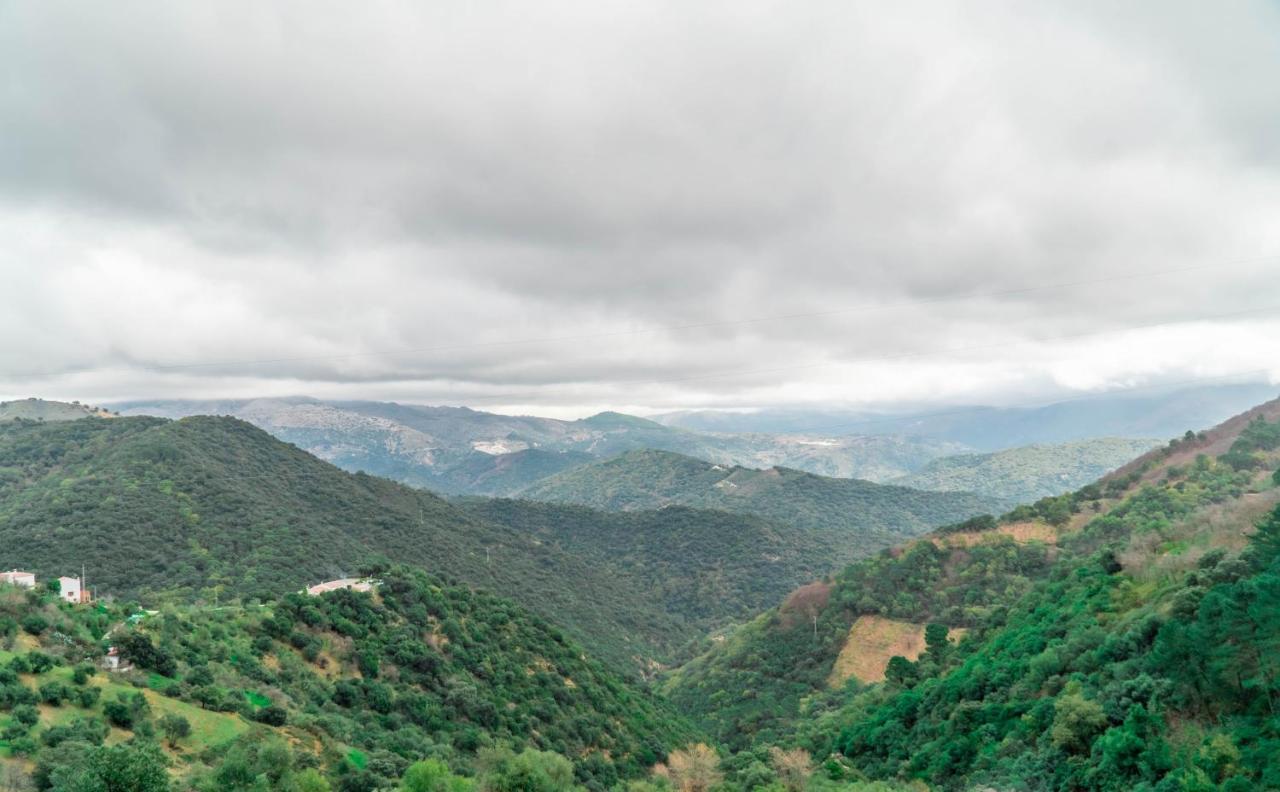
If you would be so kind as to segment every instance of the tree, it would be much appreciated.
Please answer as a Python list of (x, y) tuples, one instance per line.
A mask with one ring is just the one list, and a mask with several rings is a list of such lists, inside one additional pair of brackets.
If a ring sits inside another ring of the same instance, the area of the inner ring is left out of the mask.
[(307, 768), (296, 774), (293, 779), (293, 785), (296, 792), (330, 792), (331, 787), (327, 779), (316, 768)]
[(947, 626), (939, 623), (930, 623), (926, 627), (924, 636), (929, 657), (936, 663), (940, 665), (945, 659), (950, 648), (948, 637), (949, 630)]
[(1257, 529), (1251, 538), (1251, 542), (1259, 568), (1264, 569), (1280, 557), (1280, 506), (1271, 512), (1257, 525)]
[(905, 687), (914, 684), (918, 677), (918, 673), (916, 665), (902, 656), (896, 655), (891, 657), (886, 667), (885, 674), (886, 680), (896, 685)]
[(191, 724), (184, 716), (170, 713), (160, 718), (159, 723), (160, 728), (171, 748), (175, 748), (179, 740), (191, 735)]
[(124, 701), (109, 701), (104, 703), (103, 708), (103, 712), (109, 722), (114, 726), (124, 729), (132, 729), (134, 724), (134, 712)]
[(267, 725), (279, 727), (284, 726), (287, 722), (288, 716), (286, 710), (278, 705), (273, 704), (262, 708), (254, 715), (254, 719)]
[(470, 780), (453, 774), (445, 763), (437, 759), (429, 759), (412, 764), (406, 771), (401, 781), (400, 792), (466, 792), (471, 789), (472, 784)]
[(556, 753), (527, 749), (516, 755), (508, 749), (499, 749), (482, 754), (478, 761), (486, 768), (480, 779), (480, 787), (485, 792), (566, 792), (574, 787), (573, 765), (565, 758)]
[(1050, 734), (1053, 741), (1058, 747), (1067, 752), (1085, 752), (1093, 739), (1108, 723), (1103, 706), (1097, 702), (1085, 699), (1077, 684), (1057, 699), (1054, 706), (1054, 719)]
[(715, 751), (704, 743), (697, 743), (671, 753), (665, 766), (660, 764), (655, 770), (656, 775), (668, 778), (680, 792), (703, 792), (719, 783), (723, 777), (719, 769), (719, 758)]
[(34, 636), (38, 636), (48, 628), (49, 622), (42, 616), (36, 613), (32, 613), (23, 618), (22, 623), (23, 630)]
[(87, 756), (83, 765), (56, 769), (52, 775), (53, 787), (58, 792), (169, 792), (170, 788), (167, 767), (167, 760), (156, 745), (148, 743), (126, 743), (118, 745), (95, 748)]

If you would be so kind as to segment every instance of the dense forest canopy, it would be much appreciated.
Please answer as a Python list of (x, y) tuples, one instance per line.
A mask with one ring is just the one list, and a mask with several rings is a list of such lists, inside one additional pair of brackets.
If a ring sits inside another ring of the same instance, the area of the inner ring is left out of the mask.
[[(371, 476), (346, 473), (235, 418), (195, 417), (174, 421), (152, 418), (90, 419), (51, 424), (24, 421), (0, 423), (0, 541), (7, 565), (29, 568), (46, 577), (88, 570), (90, 585), (101, 595), (210, 602), (267, 598), (345, 573), (380, 558), (408, 562), (520, 600), (592, 645), (597, 653), (634, 670), (666, 658), (713, 627), (763, 607), (808, 577), (834, 567), (814, 542), (750, 518), (698, 510), (625, 516), (580, 509), (534, 506), (459, 507), (431, 494)], [(549, 523), (564, 537), (574, 534), (571, 548), (538, 532)], [(677, 535), (687, 544), (679, 555), (657, 537)], [(639, 541), (625, 550), (614, 540), (623, 534)]]

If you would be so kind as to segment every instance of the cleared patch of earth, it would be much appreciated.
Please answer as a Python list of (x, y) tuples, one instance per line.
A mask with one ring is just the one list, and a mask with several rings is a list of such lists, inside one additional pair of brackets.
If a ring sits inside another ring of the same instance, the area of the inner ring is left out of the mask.
[(885, 680), (885, 670), (891, 658), (899, 655), (914, 662), (925, 649), (924, 633), (926, 625), (894, 620), (872, 615), (865, 615), (858, 618), (851, 627), (844, 646), (834, 665), (828, 681), (832, 687), (837, 687), (853, 676), (864, 683), (879, 682)]

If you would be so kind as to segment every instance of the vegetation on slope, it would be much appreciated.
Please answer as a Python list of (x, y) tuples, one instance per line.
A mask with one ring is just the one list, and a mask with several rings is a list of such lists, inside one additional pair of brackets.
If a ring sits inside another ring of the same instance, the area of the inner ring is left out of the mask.
[[(691, 625), (719, 604), (701, 603), (692, 623), (650, 588), (665, 559), (654, 555), (645, 560), (644, 586), (616, 560), (578, 558), (526, 532), (479, 519), (428, 493), (369, 476), (345, 473), (237, 419), (200, 417), (176, 421), (148, 418), (93, 419), (55, 424), (16, 422), (0, 425), (0, 545), (5, 551), (4, 566), (28, 567), (44, 577), (75, 573), (87, 564), (90, 584), (99, 592), (127, 596), (217, 599), (268, 597), (341, 575), (377, 558), (394, 558), (518, 599), (590, 643), (601, 656), (634, 665), (665, 656), (697, 635)], [(729, 602), (721, 615), (737, 614), (743, 603)]]
[[(113, 772), (111, 751), (97, 746), (125, 743), (117, 758), (154, 781), (154, 768), (172, 764), (186, 787), (204, 790), (313, 789), (371, 790), (393, 786), (414, 762), (431, 759), (457, 773), (495, 772), (493, 765), (514, 761), (523, 752), (554, 752), (570, 759), (523, 754), (568, 769), (561, 789), (577, 783), (598, 791), (641, 773), (695, 733), (659, 702), (615, 676), (554, 627), (515, 604), (402, 567), (381, 570), (375, 593), (339, 590), (315, 598), (291, 593), (265, 607), (200, 608), (170, 607), (133, 625), (118, 623), (130, 609), (58, 605), (51, 592), (0, 591), (0, 694), (1, 758), (28, 759), (42, 788), (92, 790), (92, 778)], [(102, 674), (95, 666), (109, 640), (137, 669), (123, 674)], [(163, 786), (122, 785), (106, 789), (159, 789)]]
[(511, 500), (470, 498), (454, 501), (462, 510), (481, 519), (512, 527), (592, 565), (617, 568), (635, 580), (637, 586), (657, 597), (667, 612), (688, 622), (690, 635), (700, 636), (732, 619), (749, 618), (797, 586), (829, 571), (830, 549), (815, 536), (749, 516), (675, 506), (657, 510), (626, 512), (603, 512), (579, 506)]
[(835, 479), (783, 468), (763, 470), (721, 466), (664, 451), (639, 450), (568, 471), (536, 483), (521, 493), (522, 497), (555, 502), (575, 503), (603, 509), (648, 509), (677, 504), (757, 516), (807, 532), (822, 540), (829, 549), (832, 567), (920, 534), (932, 528), (1004, 506), (1002, 501), (964, 493), (934, 493), (852, 479)]
[(1100, 438), (1053, 445), (1033, 445), (985, 454), (954, 455), (933, 460), (916, 472), (892, 482), (897, 484), (928, 490), (973, 492), (1016, 502), (1031, 502), (1047, 496), (1054, 496), (1078, 489), (1158, 445), (1150, 440), (1115, 438)]
[[(1049, 498), (997, 520), (985, 518), (849, 567), (798, 619), (796, 602), (765, 615), (677, 673), (667, 682), (673, 701), (746, 753), (771, 743), (798, 744), (827, 761), (829, 773), (845, 777), (926, 781), (947, 789), (1246, 790), (1280, 787), (1275, 757), (1280, 741), (1275, 703), (1280, 697), (1280, 672), (1273, 660), (1280, 645), (1280, 472), (1280, 425), (1260, 419), (1280, 417), (1280, 403), (1271, 403), (1232, 425), (1231, 434), (1189, 435), (1130, 471), (1062, 498)], [(868, 611), (925, 626), (926, 651), (916, 660), (891, 659), (884, 684), (868, 685), (854, 678), (833, 689), (829, 672), (855, 617)], [(1045, 543), (1013, 528), (1030, 520), (1058, 525), (1056, 544)], [(959, 641), (946, 640), (954, 627), (969, 628)], [(1214, 448), (1217, 459), (1195, 448)]]

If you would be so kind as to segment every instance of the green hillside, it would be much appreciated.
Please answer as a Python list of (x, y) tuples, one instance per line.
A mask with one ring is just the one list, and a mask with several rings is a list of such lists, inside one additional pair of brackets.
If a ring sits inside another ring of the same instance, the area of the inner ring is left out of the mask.
[(771, 605), (791, 589), (831, 571), (831, 549), (816, 536), (751, 516), (677, 506), (630, 512), (605, 512), (573, 505), (499, 499), (468, 498), (454, 502), (472, 516), (520, 530), (542, 542), (593, 565), (624, 569), (638, 587), (659, 598), (665, 611), (684, 620), (698, 637), (732, 619), (748, 618)]
[[(561, 631), (516, 604), (403, 567), (379, 570), (376, 592), (334, 591), (319, 597), (292, 594), (258, 607), (202, 608), (171, 606), (124, 621), (131, 608), (59, 605), (54, 594), (0, 587), (0, 763), (21, 777), (30, 766), (36, 783), (59, 790), (161, 790), (169, 764), (182, 789), (222, 792), (230, 790), (367, 790), (392, 788), (416, 761), (434, 760), (463, 776), (479, 775), (482, 786), (517, 785), (529, 768), (564, 768), (566, 779), (599, 791), (641, 774), (696, 733), (650, 694), (633, 687), (591, 658)], [(106, 644), (114, 645), (134, 670), (104, 674), (98, 667)]]
[(925, 532), (931, 528), (981, 513), (1003, 510), (1005, 501), (966, 493), (934, 493), (852, 479), (835, 479), (783, 468), (760, 470), (718, 465), (668, 452), (641, 449), (558, 474), (524, 489), (520, 497), (616, 510), (650, 509), (675, 504), (721, 510), (760, 517), (810, 532), (829, 547), (831, 567)]
[(895, 484), (928, 490), (973, 492), (1016, 502), (1030, 502), (1046, 496), (1054, 496), (1080, 488), (1158, 445), (1157, 441), (1120, 438), (1099, 438), (1052, 445), (1033, 445), (985, 454), (966, 454), (943, 457), (931, 461), (915, 473), (893, 480)]
[(1244, 790), (1280, 788), (1280, 727), (1275, 708), (1280, 696), (1280, 507), (1280, 402), (1272, 402), (1209, 432), (1183, 438), (1096, 484), (1018, 509), (999, 522), (982, 518), (850, 566), (826, 586), (804, 588), (669, 677), (665, 689), (682, 711), (693, 713), (721, 740), (749, 756), (775, 744), (804, 746), (813, 756), (829, 757), (825, 770), (836, 777), (924, 783), (937, 789)]
[[(436, 496), (374, 477), (345, 473), (234, 418), (198, 417), (176, 421), (148, 418), (91, 419), (53, 424), (10, 422), (0, 427), (0, 566), (30, 568), (45, 577), (74, 573), (86, 565), (90, 583), (99, 593), (128, 597), (216, 600), (268, 597), (342, 575), (381, 557), (412, 564), (520, 600), (591, 645), (599, 655), (636, 667), (664, 657), (693, 638), (708, 610), (725, 617), (740, 613), (742, 601), (700, 603), (695, 617), (672, 611), (650, 582), (662, 573), (663, 557), (647, 557), (643, 576), (630, 575), (622, 559), (576, 557), (528, 533), (472, 516)], [(791, 570), (766, 587), (795, 581)], [(685, 523), (692, 535), (701, 528)]]
[[(501, 455), (475, 454), (441, 472), (433, 478), (421, 482), (424, 486), (448, 493), (466, 493), (474, 495), (500, 496), (519, 491), (544, 478), (593, 461), (594, 457), (584, 452), (570, 451), (553, 451), (532, 448), (521, 451)], [(410, 475), (406, 473), (403, 478), (408, 482)]]

